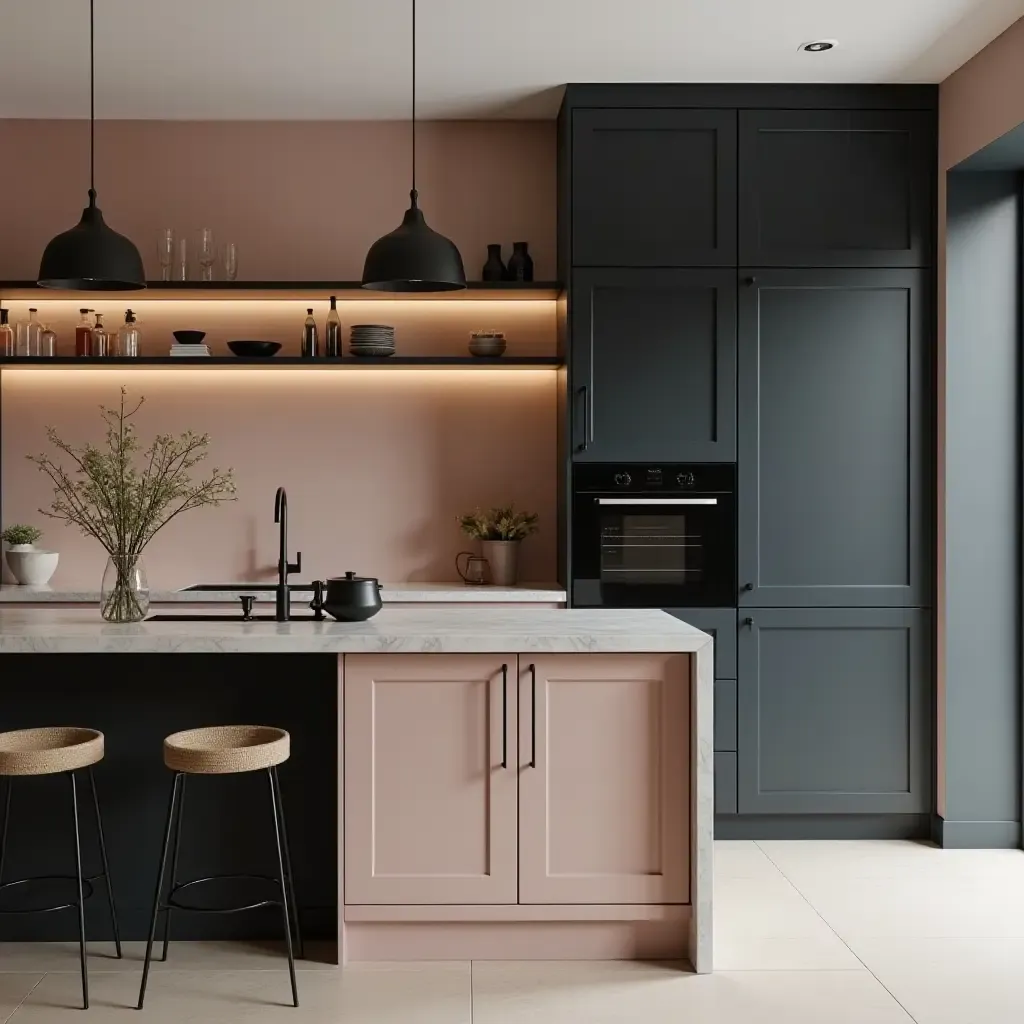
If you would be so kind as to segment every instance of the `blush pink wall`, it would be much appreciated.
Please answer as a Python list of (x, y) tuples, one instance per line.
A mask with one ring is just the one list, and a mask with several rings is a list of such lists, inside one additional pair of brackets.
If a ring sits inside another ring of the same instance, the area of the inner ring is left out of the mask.
[[(45, 425), (53, 424), (66, 438), (100, 440), (97, 405), (116, 401), (120, 384), (148, 397), (139, 433), (193, 429), (213, 435), (211, 461), (236, 469), (238, 502), (182, 517), (156, 539), (146, 555), (152, 586), (272, 576), (277, 552), (272, 500), (278, 484), (290, 491), (292, 548), (304, 551), (305, 578), (353, 569), (389, 580), (454, 580), (454, 555), (465, 547), (454, 517), (474, 506), (509, 501), (541, 513), (542, 532), (523, 546), (524, 580), (555, 578), (555, 373), (549, 371), (396, 369), (254, 371), (170, 368), (149, 370), (6, 370), (0, 375), (3, 522), (34, 521), (46, 528), (45, 544), (62, 552), (54, 584), (97, 587), (104, 557), (96, 543), (39, 516), (51, 489), (23, 455), (46, 449)], [(409, 198), (409, 125), (395, 122), (273, 123), (100, 122), (97, 127), (97, 182), (100, 204), (109, 223), (138, 243), (150, 277), (157, 277), (156, 239), (165, 225), (193, 236), (204, 225), (240, 247), (240, 279), (341, 280), (359, 278), (366, 249), (376, 237), (398, 225)], [(445, 122), (420, 125), (418, 185), (428, 222), (458, 243), (471, 279), (478, 278), (488, 242), (530, 241), (538, 280), (555, 274), (555, 136), (553, 122)], [(34, 279), (43, 247), (52, 235), (75, 224), (86, 199), (87, 123), (80, 121), (0, 121), (0, 145), (7, 156), (0, 199), (0, 279)], [(342, 322), (394, 322), (401, 352), (463, 353), (470, 328), (498, 327), (508, 332), (510, 353), (549, 354), (555, 350), (555, 302), (471, 301), (342, 304)], [(230, 337), (270, 337), (295, 345), (306, 299), (171, 302), (140, 297), (131, 304), (141, 312), (146, 354), (164, 353), (173, 327), (208, 329), (216, 353)], [(54, 321), (65, 353), (77, 301), (40, 300), (42, 319)], [(93, 304), (116, 326), (127, 302), (97, 296)], [(17, 319), (29, 302), (10, 304)], [(325, 304), (312, 301), (322, 322)]]
[(555, 372), (548, 370), (369, 368), (346, 370), (191, 369), (158, 367), (132, 370), (18, 369), (0, 373), (4, 522), (36, 522), (47, 532), (43, 544), (62, 553), (54, 584), (98, 587), (105, 556), (96, 542), (37, 513), (50, 504), (53, 486), (24, 456), (49, 450), (45, 428), (52, 424), (64, 439), (103, 441), (98, 404), (116, 404), (121, 383), (147, 400), (137, 420), (140, 439), (187, 429), (212, 434), (209, 464), (234, 468), (238, 501), (182, 515), (155, 539), (145, 555), (151, 586), (166, 588), (202, 581), (270, 579), (276, 571), (277, 529), (273, 521), (273, 494), (279, 484), (289, 490), (291, 551), (303, 550), (304, 579), (352, 570), (390, 580), (455, 580), (454, 557), (471, 544), (459, 532), (456, 516), (477, 506), (510, 501), (541, 514), (542, 532), (523, 543), (523, 580), (549, 580), (555, 577)]
[[(156, 246), (159, 230), (170, 226), (192, 238), (201, 227), (211, 227), (219, 238), (239, 244), (241, 280), (343, 280), (360, 278), (366, 249), (378, 237), (397, 226), (408, 203), (410, 171), (410, 125), (402, 122), (211, 122), (107, 121), (96, 124), (98, 201), (110, 226), (132, 238), (142, 252), (150, 278), (159, 276)], [(555, 127), (553, 122), (425, 122), (418, 127), (418, 185), (427, 221), (458, 244), (470, 278), (479, 279), (488, 242), (530, 241), (537, 279), (555, 278)], [(0, 120), (0, 152), (4, 153), (4, 186), (0, 193), (0, 279), (35, 279), (42, 249), (53, 235), (76, 224), (88, 196), (88, 121)]]

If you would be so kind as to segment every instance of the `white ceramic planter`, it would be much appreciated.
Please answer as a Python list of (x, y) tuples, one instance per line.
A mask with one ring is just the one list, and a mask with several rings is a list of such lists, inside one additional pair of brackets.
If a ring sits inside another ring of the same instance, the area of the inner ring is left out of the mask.
[(29, 586), (45, 586), (53, 575), (58, 565), (59, 553), (36, 549), (34, 545), (12, 545), (6, 553), (8, 567), (19, 584)]

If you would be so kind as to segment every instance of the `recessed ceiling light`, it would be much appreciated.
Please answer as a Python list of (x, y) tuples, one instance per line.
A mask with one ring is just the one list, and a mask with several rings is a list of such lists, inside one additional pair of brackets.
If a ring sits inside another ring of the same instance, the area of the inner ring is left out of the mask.
[(837, 44), (836, 40), (823, 39), (825, 40), (816, 40), (800, 44), (797, 50), (801, 51), (815, 53), (824, 52), (833, 49)]

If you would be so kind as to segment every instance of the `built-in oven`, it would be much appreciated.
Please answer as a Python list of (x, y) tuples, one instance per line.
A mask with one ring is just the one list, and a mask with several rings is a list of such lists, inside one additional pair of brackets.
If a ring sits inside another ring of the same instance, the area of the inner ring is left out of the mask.
[(573, 467), (572, 552), (572, 605), (579, 607), (661, 607), (734, 606), (736, 602), (736, 537), (735, 466), (731, 464), (577, 464)]

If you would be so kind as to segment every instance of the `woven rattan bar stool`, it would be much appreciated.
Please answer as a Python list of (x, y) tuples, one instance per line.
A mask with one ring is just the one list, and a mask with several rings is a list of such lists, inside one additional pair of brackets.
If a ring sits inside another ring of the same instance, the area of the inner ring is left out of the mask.
[[(286, 731), (268, 726), (230, 725), (194, 729), (173, 734), (164, 740), (164, 763), (174, 773), (138, 1005), (139, 1010), (143, 1008), (159, 913), (164, 912), (163, 949), (161, 960), (167, 960), (171, 911), (178, 910), (200, 913), (233, 913), (268, 906), (281, 906), (291, 986), (293, 1005), (299, 1006), (294, 961), (296, 951), (300, 960), (304, 955), (283, 804), (277, 768), (290, 757), (290, 736)], [(182, 882), (177, 881), (178, 861), (186, 778), (191, 775), (218, 775), (257, 772), (266, 772), (269, 788), (277, 857), (278, 873), (275, 877), (243, 875), (213, 876)], [(194, 885), (228, 878), (255, 878), (275, 884), (281, 896), (238, 906), (212, 908), (190, 905), (177, 899), (178, 894)], [(173, 834), (173, 852), (166, 897), (164, 891)], [(295, 931), (295, 953), (293, 949), (292, 925)]]
[[(72, 881), (76, 883), (77, 896), (62, 904), (13, 909), (0, 909), (0, 914), (47, 913), (76, 908), (78, 916), (83, 1008), (88, 1009), (89, 999), (84, 901), (93, 894), (93, 880), (104, 878), (117, 956), (121, 958), (122, 954), (99, 803), (92, 767), (104, 758), (104, 735), (94, 730), (69, 726), (19, 730), (0, 733), (0, 781), (4, 782), (2, 826), (0, 830), (0, 895), (13, 889), (27, 890), (31, 883), (42, 881)], [(65, 773), (70, 780), (75, 866), (75, 875), (35, 876), (4, 882), (3, 878), (15, 778), (34, 777)], [(96, 819), (99, 852), (102, 870), (98, 875), (83, 877), (78, 802), (78, 772), (84, 772), (89, 782)]]

